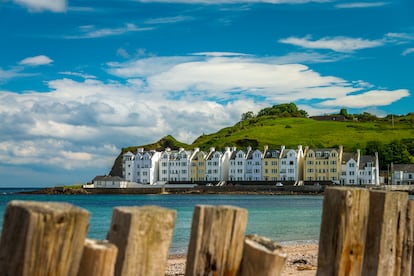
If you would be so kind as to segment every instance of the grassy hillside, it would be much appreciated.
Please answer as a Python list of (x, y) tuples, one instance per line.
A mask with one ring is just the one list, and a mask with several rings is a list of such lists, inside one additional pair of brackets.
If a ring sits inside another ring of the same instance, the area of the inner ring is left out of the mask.
[[(308, 146), (312, 148), (325, 148), (336, 147), (340, 145), (344, 146), (344, 151), (354, 151), (357, 149), (364, 151), (367, 143), (374, 141), (385, 144), (388, 144), (393, 141), (410, 140), (414, 148), (414, 115), (410, 114), (406, 116), (397, 117), (392, 120), (388, 118), (365, 122), (351, 121), (319, 121), (309, 118), (299, 118), (272, 116), (261, 116), (248, 119), (209, 135), (203, 135), (198, 138), (190, 145), (178, 141), (171, 136), (166, 136), (159, 141), (152, 144), (146, 145), (135, 146), (124, 148), (115, 161), (110, 173), (112, 175), (122, 176), (122, 154), (128, 151), (135, 152), (138, 147), (142, 147), (146, 150), (154, 150), (161, 151), (168, 147), (172, 149), (177, 149), (181, 147), (188, 149), (194, 149), (196, 146), (203, 150), (207, 150), (211, 147), (221, 150), (228, 146), (244, 149), (248, 146), (262, 150), (266, 144), (270, 147), (277, 148), (284, 144), (287, 148), (296, 148), (299, 144), (304, 147)], [(411, 156), (411, 162), (414, 162), (413, 153), (413, 149), (409, 149)]]
[(396, 120), (393, 127), (391, 122), (386, 121), (368, 122), (361, 122), (347, 121), (343, 122), (333, 121), (319, 121), (308, 118), (277, 118), (269, 116), (265, 116), (244, 121), (233, 126), (221, 130), (216, 133), (208, 135), (204, 135), (195, 140), (191, 146), (206, 149), (212, 146), (220, 149), (226, 146), (237, 146), (244, 147), (249, 145), (255, 148), (261, 148), (265, 145), (272, 147), (277, 147), (283, 145), (296, 148), (299, 144), (305, 146), (314, 147), (334, 147), (339, 145), (343, 145), (345, 150), (351, 151), (358, 148), (363, 149), (368, 141), (378, 141), (384, 143), (388, 143), (394, 140), (400, 140), (406, 138), (414, 138), (414, 120)]

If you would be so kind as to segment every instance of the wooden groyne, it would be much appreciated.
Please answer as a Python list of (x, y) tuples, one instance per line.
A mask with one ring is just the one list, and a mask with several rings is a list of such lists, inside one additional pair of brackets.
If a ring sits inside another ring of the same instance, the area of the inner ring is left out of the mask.
[[(86, 237), (89, 220), (89, 213), (81, 208), (65, 203), (22, 201), (11, 201), (6, 208), (0, 244), (0, 275), (123, 275), (164, 275), (176, 220), (176, 211), (156, 206), (132, 207), (114, 207), (106, 241), (91, 240)], [(328, 187), (325, 191), (319, 245), (317, 275), (413, 275), (414, 227), (414, 201), (409, 200), (406, 192), (383, 191), (338, 187)], [(194, 209), (186, 266), (185, 275), (281, 275), (287, 256), (282, 247), (268, 238), (245, 234), (248, 218), (247, 210), (233, 206), (219, 206), (197, 205)]]

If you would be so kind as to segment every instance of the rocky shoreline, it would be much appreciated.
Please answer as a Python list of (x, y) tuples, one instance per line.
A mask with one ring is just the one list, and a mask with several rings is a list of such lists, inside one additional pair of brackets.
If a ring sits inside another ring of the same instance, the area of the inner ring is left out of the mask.
[(255, 194), (278, 195), (300, 195), (304, 194), (309, 195), (318, 195), (323, 194), (324, 186), (320, 186), (316, 187), (312, 186), (289, 186), (279, 187), (268, 185), (244, 185), (222, 186), (219, 187), (215, 186), (207, 186), (199, 185), (201, 186), (184, 188), (162, 187), (130, 188), (82, 188), (81, 186), (71, 187), (54, 187), (41, 189), (30, 191), (19, 192), (25, 194), (44, 194), (57, 195), (61, 194), (68, 195), (91, 194)]
[[(312, 276), (316, 275), (317, 267), (318, 244), (298, 244), (296, 245), (289, 245), (283, 246), (283, 250), (287, 253), (287, 259), (283, 271), (282, 275)], [(169, 258), (166, 272), (165, 276), (180, 276), (185, 274), (186, 255), (173, 255)]]

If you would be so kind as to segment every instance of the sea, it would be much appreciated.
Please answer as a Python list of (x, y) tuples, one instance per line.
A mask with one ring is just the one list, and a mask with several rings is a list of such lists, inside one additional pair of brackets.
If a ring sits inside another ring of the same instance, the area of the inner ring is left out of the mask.
[(7, 204), (13, 200), (26, 200), (43, 201), (66, 202), (85, 209), (91, 213), (88, 238), (104, 240), (109, 229), (113, 208), (119, 206), (136, 206), (155, 205), (176, 210), (177, 214), (175, 229), (171, 249), (171, 254), (183, 254), (187, 252), (190, 235), (193, 210), (196, 205), (229, 205), (248, 209), (248, 220), (246, 234), (255, 234), (266, 237), (282, 244), (294, 244), (317, 243), (319, 239), (323, 200), (323, 196), (319, 195), (193, 195), (174, 195), (170, 194), (148, 195), (57, 195), (21, 194), (18, 192), (31, 190), (35, 188), (0, 188), (0, 225), (3, 225), (3, 217)]

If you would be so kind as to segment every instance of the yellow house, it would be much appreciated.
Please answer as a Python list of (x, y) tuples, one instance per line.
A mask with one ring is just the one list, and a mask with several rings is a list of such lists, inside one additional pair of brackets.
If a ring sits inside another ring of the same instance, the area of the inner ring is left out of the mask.
[(262, 163), (262, 177), (264, 181), (276, 181), (281, 179), (280, 174), (280, 158), (283, 151), (283, 146), (282, 149), (269, 149), (268, 146), (265, 146), (264, 151)]
[(206, 179), (206, 160), (207, 154), (203, 151), (197, 151), (191, 161), (191, 180), (196, 181), (205, 181)]
[(306, 149), (305, 155), (304, 166), (304, 181), (339, 181), (341, 174), (341, 163), (342, 159), (343, 147), (341, 146), (338, 148), (316, 149)]

